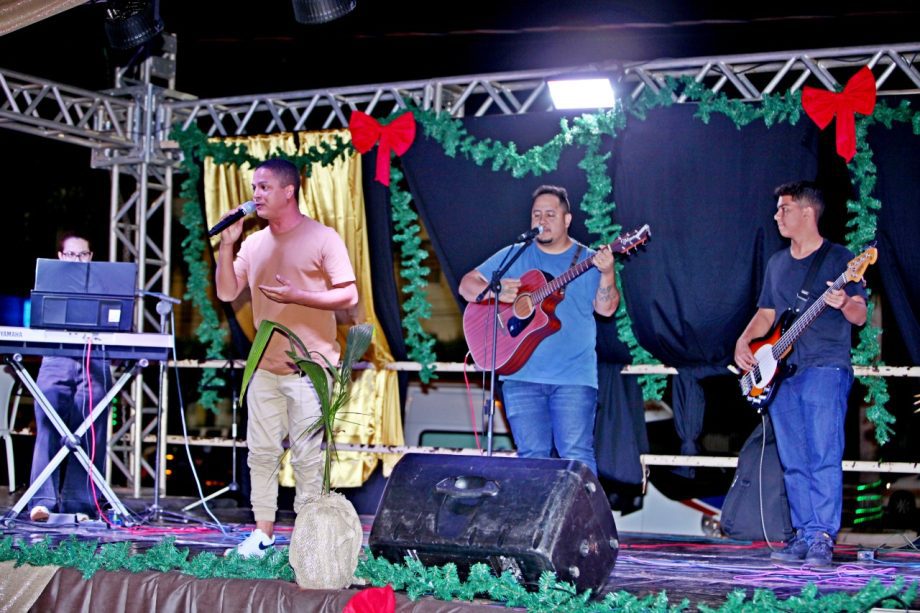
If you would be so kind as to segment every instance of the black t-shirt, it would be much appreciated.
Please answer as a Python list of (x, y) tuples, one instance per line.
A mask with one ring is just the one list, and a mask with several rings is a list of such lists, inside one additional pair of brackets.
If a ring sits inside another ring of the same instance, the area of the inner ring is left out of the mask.
[[(788, 361), (801, 367), (818, 366), (851, 367), (851, 334), (852, 326), (844, 317), (840, 310), (827, 307), (805, 330), (794, 344)], [(792, 258), (790, 247), (772, 254), (768, 262), (763, 289), (758, 301), (758, 307), (774, 309), (778, 318), (787, 310), (796, 307), (797, 297), (817, 251), (802, 259)], [(839, 244), (832, 244), (815, 277), (811, 288), (807, 288), (811, 293), (811, 299), (802, 312), (823, 294), (827, 287), (826, 282), (835, 280), (846, 271), (847, 264), (855, 257), (849, 250)], [(849, 282), (843, 287), (849, 296), (859, 295), (866, 299), (867, 295), (862, 283)]]

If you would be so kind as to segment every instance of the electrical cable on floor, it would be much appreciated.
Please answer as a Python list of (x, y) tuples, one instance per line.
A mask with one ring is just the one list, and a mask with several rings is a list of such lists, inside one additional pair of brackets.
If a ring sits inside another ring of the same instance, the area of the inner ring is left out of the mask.
[(763, 467), (765, 454), (766, 440), (766, 413), (761, 411), (762, 439), (759, 463), (758, 483), (759, 495), (760, 519), (765, 544), (773, 552), (778, 551), (772, 545), (769, 538), (765, 524), (765, 518), (763, 498)]

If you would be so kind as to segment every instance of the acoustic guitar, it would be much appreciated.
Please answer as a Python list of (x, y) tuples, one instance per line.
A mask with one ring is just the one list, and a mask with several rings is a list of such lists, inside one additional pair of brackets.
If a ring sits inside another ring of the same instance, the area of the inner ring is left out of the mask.
[[(513, 303), (498, 303), (498, 330), (495, 354), (496, 373), (503, 375), (514, 373), (524, 365), (542, 340), (561, 329), (562, 325), (555, 313), (556, 307), (564, 298), (563, 288), (592, 267), (592, 258), (587, 258), (555, 278), (540, 270), (530, 270), (521, 275), (519, 292)], [(480, 302), (467, 304), (463, 316), (463, 330), (471, 356), (478, 367), (484, 370), (491, 370), (493, 350), (493, 318), (496, 312), (494, 298)], [(632, 232), (623, 235), (608, 246), (612, 252), (626, 254), (644, 244), (650, 236), (650, 230), (647, 224)]]
[(744, 398), (760, 413), (764, 411), (773, 398), (780, 383), (794, 373), (794, 367), (787, 364), (787, 359), (793, 349), (793, 345), (827, 307), (824, 297), (831, 291), (839, 290), (850, 282), (858, 282), (862, 280), (866, 268), (877, 260), (877, 248), (872, 245), (849, 262), (846, 269), (810, 307), (797, 317), (792, 309), (786, 309), (767, 334), (752, 341), (749, 345), (757, 363), (752, 369), (743, 373), (739, 381)]

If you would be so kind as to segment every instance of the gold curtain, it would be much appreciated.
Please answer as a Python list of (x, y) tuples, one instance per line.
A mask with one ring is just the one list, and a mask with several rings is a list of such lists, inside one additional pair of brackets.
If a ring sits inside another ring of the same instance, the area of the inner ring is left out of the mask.
[[(336, 230), (346, 244), (355, 273), (360, 302), (357, 308), (346, 313), (337, 313), (341, 343), (350, 324), (367, 321), (375, 327), (374, 339), (365, 359), (374, 364), (374, 369), (357, 370), (351, 393), (353, 398), (338, 420), (336, 442), (342, 444), (382, 445), (401, 446), (404, 442), (400, 411), (397, 373), (383, 368), (394, 359), (373, 308), (360, 156), (356, 155), (340, 158), (331, 166), (313, 165), (309, 177), (302, 177), (300, 208), (305, 214)], [(222, 215), (250, 198), (253, 168), (214, 164), (212, 159), (206, 158), (204, 167), (206, 224), (209, 228)], [(302, 153), (325, 142), (331, 144), (337, 136), (347, 142), (351, 137), (347, 129), (298, 133), (299, 149), (291, 133), (251, 137), (217, 139), (226, 144), (245, 144), (253, 157), (262, 158), (279, 149), (288, 154)], [(333, 465), (332, 484), (336, 487), (359, 487), (371, 474), (380, 459), (387, 475), (398, 458), (393, 454), (376, 454), (340, 451)], [(251, 339), (254, 334), (248, 294), (234, 302), (234, 312)], [(250, 218), (247, 222), (247, 233), (262, 227), (258, 220)], [(220, 237), (214, 237), (211, 246), (216, 248)]]

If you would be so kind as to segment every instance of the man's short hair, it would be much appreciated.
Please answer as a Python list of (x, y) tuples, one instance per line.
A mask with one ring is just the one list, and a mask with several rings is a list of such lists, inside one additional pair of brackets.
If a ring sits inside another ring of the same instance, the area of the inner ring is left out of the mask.
[(294, 185), (294, 197), (296, 201), (299, 197), (300, 183), (300, 173), (296, 166), (291, 162), (280, 158), (272, 158), (261, 163), (257, 168), (262, 168), (271, 171), (274, 176), (279, 180), (281, 186)]
[(782, 184), (774, 190), (774, 196), (778, 198), (784, 196), (789, 196), (797, 203), (801, 206), (811, 206), (815, 211), (816, 215), (816, 219), (820, 219), (825, 207), (824, 196), (822, 190), (818, 187), (816, 183), (809, 181), (796, 181)]
[(571, 213), (571, 209), (567, 194), (567, 190), (564, 187), (552, 185), (541, 185), (532, 193), (532, 203), (541, 195), (548, 194), (556, 196), (559, 200), (566, 213)]

